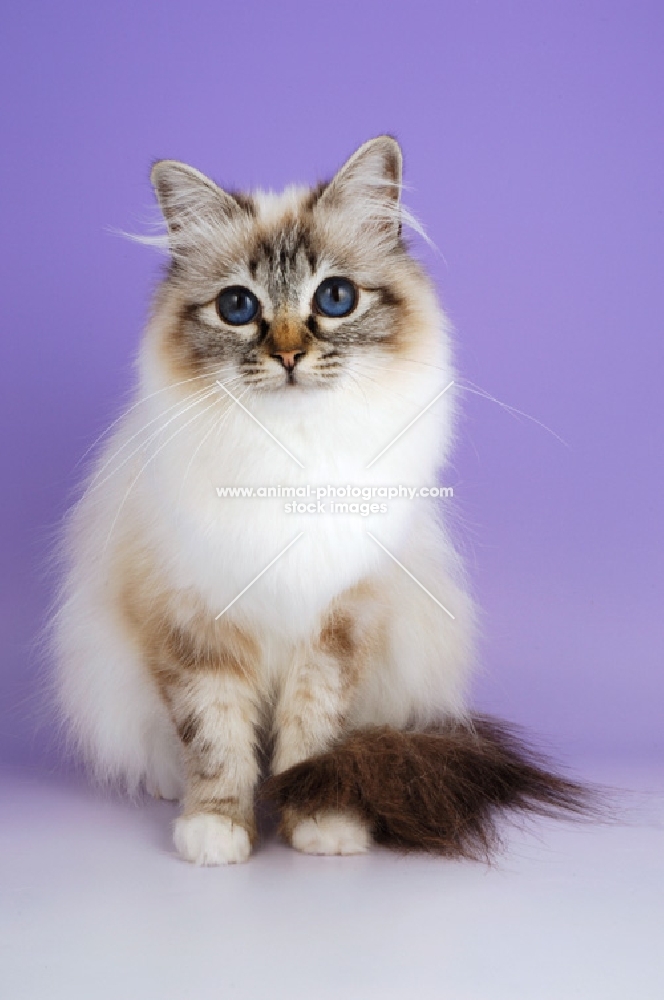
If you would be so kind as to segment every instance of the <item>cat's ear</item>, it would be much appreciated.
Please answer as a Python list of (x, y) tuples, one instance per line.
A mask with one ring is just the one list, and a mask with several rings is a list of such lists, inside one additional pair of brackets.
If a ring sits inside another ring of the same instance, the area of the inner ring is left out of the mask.
[(352, 217), (361, 225), (372, 221), (387, 231), (397, 235), (400, 228), (400, 201), (402, 181), (402, 154), (398, 141), (389, 135), (382, 135), (363, 144), (345, 163), (321, 193), (317, 204)]
[(179, 239), (190, 231), (195, 232), (214, 221), (217, 225), (225, 219), (231, 220), (243, 211), (241, 204), (234, 196), (224, 191), (202, 173), (183, 163), (172, 160), (160, 160), (153, 165), (150, 176), (162, 213), (167, 224), (170, 236)]

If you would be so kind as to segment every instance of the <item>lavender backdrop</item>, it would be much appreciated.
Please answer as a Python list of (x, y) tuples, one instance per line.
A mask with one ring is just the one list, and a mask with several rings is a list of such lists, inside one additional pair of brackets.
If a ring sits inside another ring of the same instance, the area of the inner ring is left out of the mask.
[(664, 8), (656, 2), (527, 2), (280, 2), (33, 2), (4, 4), (0, 27), (2, 328), (3, 539), (0, 749), (5, 760), (37, 763), (48, 755), (49, 729), (37, 728), (39, 664), (32, 646), (50, 593), (43, 567), (53, 531), (75, 480), (75, 462), (118, 410), (159, 263), (152, 253), (110, 234), (109, 228), (138, 229), (150, 215), (149, 165), (158, 156), (185, 159), (229, 186), (275, 186), (327, 176), (362, 140), (386, 130), (404, 143), (409, 206), (424, 220), (443, 257), (422, 250), (457, 329), (462, 374), (493, 395), (545, 422), (569, 443), (567, 448), (539, 426), (467, 393), (461, 444), (449, 476), (463, 521), (461, 532), (483, 608), (485, 673), (477, 683), (477, 703), (530, 726), (568, 754), (643, 755), (662, 753), (662, 653), (662, 320), (664, 301), (664, 107), (663, 94)]

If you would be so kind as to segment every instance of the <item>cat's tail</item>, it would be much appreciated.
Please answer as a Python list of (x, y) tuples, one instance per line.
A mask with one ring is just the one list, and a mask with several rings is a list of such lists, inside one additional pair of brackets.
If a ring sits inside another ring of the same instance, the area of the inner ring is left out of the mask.
[(306, 760), (268, 779), (263, 789), (268, 799), (282, 810), (289, 808), (307, 816), (326, 810), (347, 810), (365, 819), (376, 841), (394, 849), (424, 851), (452, 857), (486, 858), (499, 839), (497, 820), (508, 811), (554, 816), (569, 814), (581, 816), (593, 811), (593, 795), (586, 787), (555, 773), (546, 762), (526, 744), (515, 728), (488, 716), (475, 716), (422, 731), (399, 731), (384, 727), (356, 731), (325, 753)]

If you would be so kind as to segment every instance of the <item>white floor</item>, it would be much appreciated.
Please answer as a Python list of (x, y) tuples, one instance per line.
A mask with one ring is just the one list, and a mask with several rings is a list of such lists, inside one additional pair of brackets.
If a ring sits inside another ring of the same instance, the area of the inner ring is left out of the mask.
[(169, 828), (176, 809), (167, 803), (132, 804), (100, 798), (86, 788), (57, 779), (5, 775), (0, 792), (0, 993), (3, 1000), (221, 1000), (228, 998), (308, 1000), (430, 1000), (664, 1000), (664, 773), (623, 772), (608, 777), (641, 793), (626, 798), (629, 812), (623, 823), (603, 826), (538, 823), (528, 832), (511, 831), (505, 852), (493, 867), (377, 852), (361, 858), (312, 858), (295, 854), (273, 841), (262, 847), (248, 864), (224, 869), (195, 869), (178, 860), (171, 850)]

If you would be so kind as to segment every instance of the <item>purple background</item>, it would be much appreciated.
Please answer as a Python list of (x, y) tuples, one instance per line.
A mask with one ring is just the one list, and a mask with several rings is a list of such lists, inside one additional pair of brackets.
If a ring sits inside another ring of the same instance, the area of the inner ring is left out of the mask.
[(385, 130), (397, 135), (405, 149), (407, 203), (425, 223), (443, 257), (421, 248), (457, 330), (461, 373), (495, 396), (543, 421), (569, 443), (475, 395), (466, 394), (460, 446), (446, 482), (455, 488), (460, 531), (484, 614), (484, 673), (477, 682), (477, 703), (527, 725), (567, 754), (654, 756), (662, 750), (662, 349), (664, 290), (664, 59), (664, 8), (656, 2), (411, 2), (260, 3), (23, 2), (4, 6), (0, 24), (2, 329), (2, 630), (0, 748), (5, 761), (44, 762), (50, 729), (41, 723), (41, 664), (34, 642), (52, 588), (44, 567), (52, 535), (76, 478), (75, 462), (117, 411), (130, 383), (130, 365), (160, 264), (154, 253), (110, 234), (110, 229), (142, 230), (152, 214), (148, 170), (155, 157), (183, 158), (227, 185), (276, 187), (327, 176), (360, 142)]

